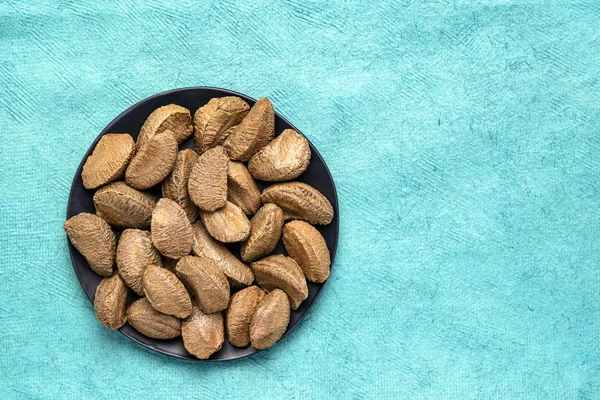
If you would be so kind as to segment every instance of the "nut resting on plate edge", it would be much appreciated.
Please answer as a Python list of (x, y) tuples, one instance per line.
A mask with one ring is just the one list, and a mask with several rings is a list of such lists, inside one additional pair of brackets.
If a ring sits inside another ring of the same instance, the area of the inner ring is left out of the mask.
[(108, 133), (101, 137), (81, 168), (82, 185), (92, 194), (95, 213), (71, 214), (64, 227), (71, 244), (83, 257), (93, 272), (103, 277), (95, 292), (93, 304), (98, 319), (106, 328), (119, 329), (126, 324), (148, 338), (159, 340), (179, 340), (190, 354), (200, 359), (209, 359), (225, 345), (240, 348), (251, 346), (261, 351), (276, 343), (307, 309), (303, 304), (315, 286), (326, 281), (330, 274), (331, 255), (321, 226), (332, 223), (335, 211), (328, 198), (316, 188), (301, 181), (313, 171), (309, 140), (292, 128), (275, 132), (275, 113), (270, 99), (260, 98), (252, 107), (237, 95), (212, 99), (194, 111), (176, 104), (169, 104), (151, 111), (139, 132)]

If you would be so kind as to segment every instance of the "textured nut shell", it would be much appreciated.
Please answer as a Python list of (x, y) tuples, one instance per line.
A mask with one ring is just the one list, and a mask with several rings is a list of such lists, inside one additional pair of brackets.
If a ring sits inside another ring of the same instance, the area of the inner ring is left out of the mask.
[(223, 208), (211, 213), (201, 213), (201, 218), (206, 228), (212, 237), (222, 242), (229, 243), (243, 241), (249, 236), (250, 230), (250, 222), (240, 208), (232, 203), (228, 202)]
[(186, 256), (179, 260), (176, 267), (176, 272), (178, 276), (191, 291), (198, 305), (204, 312), (209, 314), (226, 309), (229, 302), (230, 294), (230, 287), (226, 277), (218, 266), (211, 260), (194, 256)]
[(137, 149), (141, 148), (142, 146), (156, 135), (165, 131), (170, 130), (179, 144), (192, 135), (192, 127), (191, 114), (189, 110), (178, 105), (170, 104), (154, 110), (146, 120), (140, 131), (137, 141)]
[(274, 111), (273, 106), (269, 99), (265, 98), (260, 98), (250, 110), (240, 123), (231, 132), (223, 144), (230, 158), (234, 160), (247, 161), (257, 152), (269, 143), (274, 138)]
[(275, 204), (269, 203), (259, 209), (250, 221), (251, 228), (249, 237), (242, 245), (240, 251), (242, 260), (248, 262), (253, 261), (266, 256), (273, 252), (281, 237), (284, 223), (283, 211)]
[(82, 169), (82, 178), (83, 184), (86, 189), (95, 189), (112, 181), (123, 178), (126, 169), (131, 159), (135, 153), (135, 144), (132, 137), (128, 134), (105, 134), (99, 141), (94, 149), (92, 154), (88, 157)]
[(248, 166), (250, 172), (254, 178), (265, 181), (285, 181), (297, 178), (306, 170), (310, 162), (311, 154), (309, 143), (305, 137), (292, 129), (286, 129), (266, 146), (254, 155), (249, 161)]
[(223, 148), (219, 146), (208, 150), (199, 157), (190, 174), (188, 184), (188, 189), (191, 200), (203, 211), (207, 212), (211, 212), (224, 207), (227, 200), (227, 167), (229, 160)]
[(245, 101), (238, 97), (234, 96), (227, 96), (220, 98), (213, 98), (204, 106), (199, 108), (194, 115), (193, 121), (195, 145), (198, 152), (202, 153), (214, 146), (221, 145), (226, 138), (231, 128), (239, 124), (249, 111), (250, 107)]
[(93, 199), (97, 215), (103, 218), (111, 225), (118, 228), (137, 228), (142, 229), (150, 227), (152, 212), (156, 203), (156, 199), (152, 195), (137, 190), (129, 186), (124, 182), (120, 181), (111, 183), (101, 188), (94, 194)]
[(228, 340), (233, 346), (240, 347), (246, 347), (250, 342), (250, 325), (255, 312), (258, 307), (260, 301), (264, 298), (265, 294), (263, 290), (256, 286), (251, 286), (236, 293), (232, 296), (227, 310), (226, 323), (226, 328)]
[(178, 151), (177, 142), (171, 131), (165, 131), (155, 135), (139, 148), (137, 153), (132, 159), (125, 173), (125, 181), (131, 186), (138, 189), (147, 189), (156, 185), (165, 179), (171, 171), (174, 165)]
[(251, 215), (255, 213), (261, 203), (259, 190), (254, 180), (243, 163), (231, 161), (229, 162), (227, 174), (228, 178), (228, 187), (227, 196), (229, 201), (241, 208), (246, 215)]
[(106, 327), (112, 329), (119, 329), (126, 323), (126, 309), (129, 297), (128, 288), (117, 272), (112, 277), (103, 279), (98, 286), (95, 293), (94, 302), (94, 307), (96, 315), (100, 322)]
[(334, 212), (331, 204), (327, 198), (320, 192), (311, 186), (301, 182), (288, 182), (271, 185), (264, 190), (261, 196), (263, 203), (272, 203), (276, 204), (283, 210), (285, 219), (301, 219), (313, 224), (327, 225), (332, 221)]
[(151, 264), (161, 265), (161, 258), (159, 253), (153, 245), (150, 232), (136, 229), (126, 229), (122, 234), (117, 245), (116, 260), (118, 271), (125, 283), (138, 295), (143, 296), (143, 277), (146, 267)]
[(197, 304), (194, 304), (192, 313), (189, 317), (182, 321), (182, 335), (185, 349), (193, 355), (201, 359), (205, 359), (220, 349), (224, 341), (224, 324), (223, 317), (221, 312), (210, 314), (204, 314)]
[(257, 349), (261, 350), (270, 347), (282, 337), (286, 330), (289, 323), (290, 315), (290, 304), (285, 293), (279, 289), (275, 289), (264, 297), (253, 316), (250, 328), (250, 337), (252, 345)]
[(146, 298), (141, 298), (133, 303), (127, 310), (127, 320), (130, 325), (139, 332), (151, 338), (160, 339), (170, 339), (181, 335), (181, 320), (177, 318), (160, 312), (154, 309)]
[(296, 262), (292, 258), (281, 255), (273, 255), (260, 260), (251, 264), (251, 267), (254, 273), (257, 284), (265, 290), (269, 292), (277, 288), (281, 289), (288, 295), (292, 309), (296, 310), (299, 306), (308, 296), (308, 289), (306, 280), (302, 271)]
[(192, 225), (194, 233), (194, 244), (191, 250), (195, 255), (209, 259), (216, 263), (228, 279), (232, 288), (239, 288), (248, 286), (253, 282), (254, 278), (253, 274), (250, 268), (233, 255), (224, 245), (214, 239), (208, 232), (202, 223), (199, 221)]
[(193, 167), (197, 163), (198, 156), (194, 150), (186, 149), (179, 152), (176, 159), (172, 172), (162, 184), (162, 196), (173, 200), (182, 207), (192, 224), (198, 217), (198, 210), (189, 197), (188, 186), (189, 177)]
[(175, 274), (164, 268), (154, 265), (149, 265), (146, 269), (143, 279), (144, 291), (146, 297), (152, 306), (159, 312), (180, 318), (184, 318), (190, 315), (192, 306), (190, 297), (185, 287)]
[(108, 277), (113, 273), (116, 247), (116, 239), (114, 233), (108, 224), (103, 219), (96, 215), (87, 213), (81, 213), (64, 222), (64, 228), (72, 244), (85, 258), (93, 271), (102, 276)]
[(296, 220), (286, 224), (283, 230), (283, 243), (288, 254), (296, 261), (303, 271), (309, 281), (313, 282), (322, 283), (329, 277), (330, 271), (330, 254), (324, 238), (316, 228), (304, 221)]
[(182, 208), (171, 199), (161, 198), (158, 202), (152, 214), (151, 229), (152, 240), (155, 247), (164, 255), (170, 258), (178, 259), (189, 254), (193, 244), (193, 233), (190, 222)]

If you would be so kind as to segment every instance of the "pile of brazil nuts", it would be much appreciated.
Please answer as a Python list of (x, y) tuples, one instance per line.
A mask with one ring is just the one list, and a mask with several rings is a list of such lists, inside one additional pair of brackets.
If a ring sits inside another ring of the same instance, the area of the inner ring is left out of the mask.
[[(142, 126), (135, 142), (130, 133), (111, 133), (103, 135), (83, 166), (81, 178), (85, 188), (94, 191), (95, 214), (81, 213), (67, 220), (63, 226), (71, 243), (83, 255), (94, 272), (104, 277), (95, 292), (94, 307), (99, 321), (107, 328), (118, 329), (127, 323), (144, 335), (157, 339), (170, 339), (181, 336), (185, 347), (195, 357), (205, 359), (220, 349), (226, 339), (235, 347), (268, 348), (280, 339), (288, 327), (291, 309), (295, 311), (308, 296), (307, 281), (321, 283), (329, 277), (330, 255), (324, 238), (314, 226), (332, 223), (334, 210), (328, 199), (312, 186), (295, 180), (307, 169), (311, 159), (310, 147), (305, 137), (292, 129), (286, 129), (275, 138), (273, 104), (266, 98), (261, 98), (251, 107), (239, 97), (228, 96), (212, 99), (193, 114), (180, 105), (170, 104), (153, 111)], [(240, 243), (239, 257), (231, 252), (224, 243)], [(178, 149), (193, 134), (195, 149)], [(281, 239), (288, 255), (272, 254)], [(254, 179), (270, 184), (261, 193)], [(158, 198), (148, 190), (159, 186), (162, 197)], [(122, 232), (118, 241), (114, 230)]]

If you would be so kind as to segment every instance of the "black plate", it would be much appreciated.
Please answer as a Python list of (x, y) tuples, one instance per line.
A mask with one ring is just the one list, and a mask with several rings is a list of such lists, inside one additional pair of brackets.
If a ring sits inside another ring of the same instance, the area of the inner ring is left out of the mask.
[[(242, 94), (218, 88), (197, 87), (180, 89), (161, 93), (141, 101), (125, 111), (111, 122), (100, 134), (92, 144), (79, 165), (72, 184), (67, 211), (67, 219), (81, 212), (95, 213), (92, 199), (94, 191), (86, 190), (83, 186), (81, 176), (82, 166), (96, 145), (101, 136), (107, 133), (129, 133), (136, 138), (143, 123), (150, 113), (158, 107), (173, 103), (186, 107), (194, 113), (198, 108), (206, 104), (211, 98), (232, 95), (239, 96), (252, 105), (257, 101)], [(323, 159), (313, 145), (309, 141), (312, 154), (311, 161), (307, 170), (297, 180), (307, 183), (322, 192), (330, 201), (334, 209), (334, 219), (330, 225), (316, 227), (324, 237), (330, 252), (332, 265), (335, 257), (339, 231), (338, 202), (333, 179)], [(119, 330), (126, 336), (145, 347), (161, 353), (185, 359), (199, 360), (185, 350), (182, 339), (160, 340), (149, 338), (127, 324)], [(69, 242), (69, 249), (73, 266), (82, 287), (89, 299), (93, 302), (95, 291), (102, 278), (92, 271), (85, 259)], [(296, 311), (292, 310), (289, 325), (284, 336), (290, 333), (307, 314), (323, 288), (323, 284), (308, 283), (309, 296)], [(226, 340), (221, 349), (210, 357), (209, 360), (232, 360), (259, 352), (251, 346), (244, 348), (233, 347)], [(301, 132), (281, 116), (275, 112), (275, 134), (279, 134), (285, 129), (291, 128)], [(193, 137), (181, 144), (181, 148), (193, 148)], [(229, 246), (234, 253), (239, 254), (239, 243)], [(285, 254), (281, 241), (274, 253)], [(256, 182), (261, 190), (266, 186), (261, 182)], [(160, 193), (159, 188), (153, 188), (155, 192)], [(120, 231), (115, 232), (120, 236)]]

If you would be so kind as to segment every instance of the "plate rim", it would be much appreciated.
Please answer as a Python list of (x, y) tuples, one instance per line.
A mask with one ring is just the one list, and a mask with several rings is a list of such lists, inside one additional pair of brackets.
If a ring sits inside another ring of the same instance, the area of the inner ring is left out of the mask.
[[(167, 90), (142, 99), (134, 103), (111, 120), (100, 132), (90, 145), (78, 166), (72, 180), (66, 212), (66, 220), (69, 220), (69, 211), (72, 206), (76, 181), (81, 172), (85, 162), (101, 138), (108, 133), (110, 127), (118, 120), (142, 104), (153, 99), (167, 95), (194, 90), (209, 90), (218, 91), (226, 95), (237, 96), (245, 100), (257, 101), (257, 99), (233, 90), (210, 86), (191, 86)], [(336, 234), (332, 242), (332, 251), (330, 255), (330, 269), (333, 269), (340, 235), (339, 224), (339, 204), (335, 182), (328, 166), (318, 150), (306, 135), (279, 113), (274, 111), (275, 115), (280, 118), (292, 128), (304, 136), (325, 168), (333, 190), (333, 205), (338, 215), (335, 219), (335, 228)], [(191, 362), (221, 362), (237, 360), (257, 354), (270, 348), (261, 350), (252, 348), (256, 351), (235, 357), (214, 359), (199, 359), (195, 357), (189, 357), (165, 350), (161, 350), (142, 342), (125, 331), (122, 327), (116, 330), (137, 344), (150, 351)], [(309, 313), (316, 302), (329, 279), (321, 283), (314, 299), (297, 321), (291, 328), (287, 329), (279, 340), (283, 339), (296, 329)], [(65, 232), (72, 266), (75, 272), (81, 288), (93, 306), (94, 300), (86, 291), (79, 271), (73, 256), (73, 251), (77, 251), (72, 244)]]

